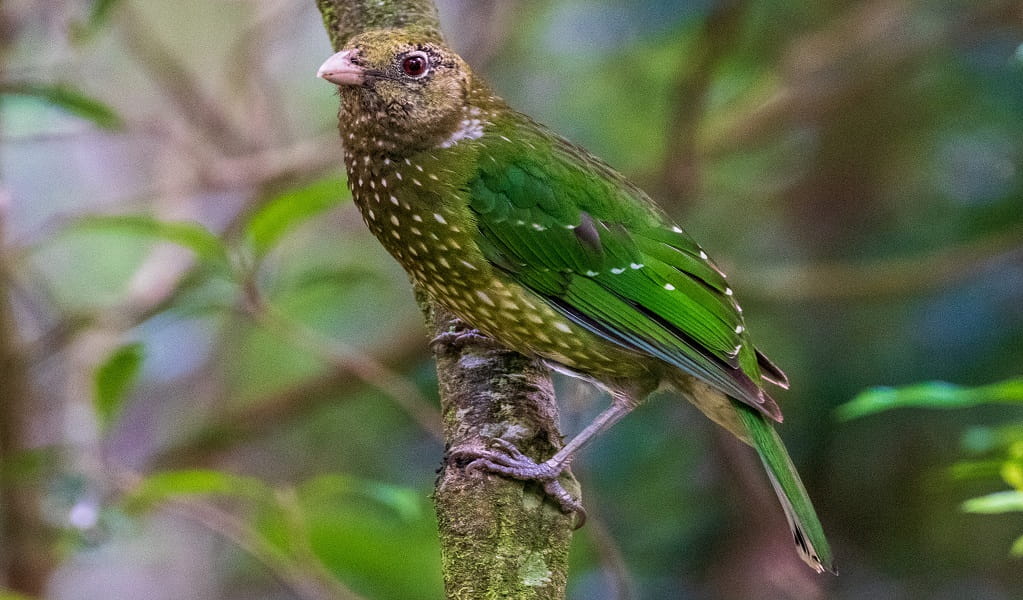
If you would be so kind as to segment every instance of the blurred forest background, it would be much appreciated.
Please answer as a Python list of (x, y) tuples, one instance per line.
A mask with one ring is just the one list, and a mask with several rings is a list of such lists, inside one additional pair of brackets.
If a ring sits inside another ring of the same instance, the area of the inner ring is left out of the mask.
[[(404, 275), (365, 229), (344, 187), (334, 88), (313, 75), (331, 51), (313, 0), (4, 0), (0, 5), (0, 509), (0, 599), (441, 599), (439, 557), (430, 494), (441, 454), (435, 380), (421, 319)], [(692, 598), (1023, 599), (1023, 379), (1023, 5), (997, 0), (756, 1), (752, 0), (442, 0), (442, 19), (452, 44), (515, 106), (604, 157), (660, 200), (729, 272), (759, 344), (789, 373), (794, 388), (778, 395), (788, 419), (781, 428), (834, 545), (841, 577), (816, 577), (795, 558), (781, 513), (754, 460), (690, 407), (665, 397), (653, 400), (596, 443), (575, 463), (592, 521), (576, 534), (569, 596), (576, 600)], [(558, 379), (565, 432), (576, 432), (605, 402), (591, 388)]]

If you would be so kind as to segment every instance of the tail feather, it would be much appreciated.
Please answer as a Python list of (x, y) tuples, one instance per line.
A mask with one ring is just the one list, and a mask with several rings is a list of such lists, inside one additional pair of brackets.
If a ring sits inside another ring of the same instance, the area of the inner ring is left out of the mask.
[(800, 558), (818, 573), (826, 571), (837, 574), (830, 548), (824, 534), (823, 529), (801, 480), (780, 438), (771, 423), (759, 413), (739, 403), (733, 402), (739, 417), (748, 433), (748, 440), (760, 456), (788, 521)]

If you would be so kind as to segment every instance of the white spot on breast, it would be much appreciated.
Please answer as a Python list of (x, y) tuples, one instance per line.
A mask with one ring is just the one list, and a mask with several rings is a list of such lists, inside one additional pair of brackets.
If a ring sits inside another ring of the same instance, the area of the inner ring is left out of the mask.
[(458, 129), (447, 139), (438, 146), (438, 148), (448, 148), (463, 140), (471, 140), (478, 139), (483, 136), (484, 132), (482, 123), (479, 119), (473, 118), (462, 120)]
[(480, 290), (476, 290), (476, 294), (482, 301), (490, 306), (495, 306), (495, 304), (491, 298), (484, 292)]
[(395, 226), (400, 226), (400, 221), (396, 215), (391, 215), (390, 220)]
[(390, 200), (393, 205), (397, 206), (399, 205), (399, 201), (397, 197), (393, 195), (390, 195)]
[(745, 330), (744, 326), (742, 325), (737, 325), (735, 329), (735, 333), (738, 334), (742, 334)]
[(415, 213), (412, 217), (413, 221), (420, 222), (422, 222), (422, 218), (420, 215), (416, 214)]
[(675, 286), (670, 283), (666, 283), (663, 287), (667, 290), (669, 291), (673, 291), (676, 289)]
[(440, 214), (438, 213), (434, 213), (434, 217), (439, 223), (443, 224), (447, 224), (447, 222), (444, 217)]
[(677, 226), (673, 226), (672, 229), (673, 232), (681, 234), (684, 233), (682, 229), (681, 228)]
[(561, 322), (555, 322), (554, 327), (559, 330), (566, 333), (571, 333), (571, 329), (567, 323)]
[(460, 258), (460, 263), (462, 264), (467, 268), (474, 271), (479, 269), (475, 266), (471, 263), (465, 260), (461, 259)]
[(414, 235), (421, 236), (422, 234), (421, 230), (415, 227), (410, 227), (409, 229)]

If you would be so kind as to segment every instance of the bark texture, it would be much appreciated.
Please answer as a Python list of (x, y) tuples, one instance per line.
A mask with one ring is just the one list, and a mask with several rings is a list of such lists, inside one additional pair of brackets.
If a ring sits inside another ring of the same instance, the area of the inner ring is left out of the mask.
[[(545, 498), (539, 486), (478, 472), (467, 473), (464, 465), (445, 459), (437, 481), (434, 499), (438, 518), (445, 586), (449, 600), (502, 599), (558, 600), (565, 598), (569, 550), (574, 517), (564, 514)], [(538, 460), (549, 458), (562, 444), (555, 399), (548, 371), (541, 363), (494, 345), (473, 340), (457, 344), (435, 344), (446, 448), (483, 448), (496, 436), (515, 443), (524, 453)], [(442, 40), (437, 12), (432, 0), (316, 0), (334, 48), (339, 50), (352, 36), (370, 29), (415, 25), (429, 30)], [(461, 331), (467, 326), (417, 292), (430, 331), (439, 334)], [(578, 486), (570, 474), (562, 483), (578, 496)]]

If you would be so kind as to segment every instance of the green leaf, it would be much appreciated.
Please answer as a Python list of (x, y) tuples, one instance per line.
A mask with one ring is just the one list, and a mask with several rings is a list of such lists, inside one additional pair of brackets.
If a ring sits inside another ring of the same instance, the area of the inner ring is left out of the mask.
[(1001, 491), (965, 501), (961, 507), (963, 511), (971, 513), (986, 514), (992, 514), (1023, 511), (1023, 492), (1017, 491)]
[(137, 379), (144, 357), (144, 347), (140, 342), (122, 346), (113, 352), (96, 370), (94, 384), (94, 406), (102, 428), (106, 429), (120, 414), (129, 390)]
[(252, 215), (246, 226), (246, 233), (258, 256), (266, 255), (285, 234), (305, 221), (335, 206), (349, 197), (344, 176), (330, 176), (299, 188), (289, 190), (271, 199)]
[(994, 479), (1000, 477), (1003, 464), (1002, 460), (979, 460), (977, 461), (962, 461), (952, 465), (949, 469), (951, 478), (958, 480), (967, 480)]
[(162, 501), (185, 496), (224, 496), (254, 498), (268, 497), (271, 493), (265, 484), (258, 479), (207, 469), (165, 471), (153, 474), (145, 478), (131, 491), (126, 500), (127, 505), (132, 508), (147, 508)]
[(1017, 538), (1013, 544), (1010, 551), (1011, 555), (1019, 558), (1023, 558), (1023, 535), (1022, 537)]
[(4, 95), (20, 95), (39, 99), (72, 114), (90, 121), (104, 129), (115, 130), (123, 128), (123, 122), (113, 109), (100, 101), (85, 95), (73, 88), (63, 84), (55, 84), (51, 85), (27, 83), (13, 83), (4, 85), (0, 90)]
[(30, 597), (18, 593), (5, 590), (0, 590), (0, 600), (34, 600)]
[(93, 0), (92, 5), (87, 18), (82, 22), (72, 23), (71, 29), (72, 39), (77, 42), (86, 42), (101, 29), (109, 20), (114, 8), (119, 4), (121, 0)]
[(90, 30), (95, 30), (107, 21), (115, 6), (119, 4), (120, 0), (94, 0), (88, 19), (88, 26)]
[(423, 509), (419, 490), (385, 483), (336, 474), (327, 474), (307, 481), (299, 488), (299, 495), (306, 505), (325, 505), (336, 504), (342, 497), (360, 496), (370, 499), (381, 505), (394, 511), (400, 519), (407, 521), (414, 521), (422, 518)]
[(840, 420), (848, 420), (896, 408), (912, 407), (946, 409), (970, 407), (987, 403), (997, 403), (1018, 404), (1023, 403), (1023, 377), (974, 388), (964, 387), (942, 382), (930, 382), (897, 388), (883, 387), (873, 388), (861, 393), (850, 402), (838, 407), (837, 415)]
[(124, 233), (174, 243), (194, 251), (199, 258), (219, 263), (228, 263), (227, 250), (220, 238), (198, 223), (182, 221), (163, 221), (147, 215), (113, 215), (109, 216), (88, 216), (74, 222), (69, 229), (77, 231), (95, 231)]

